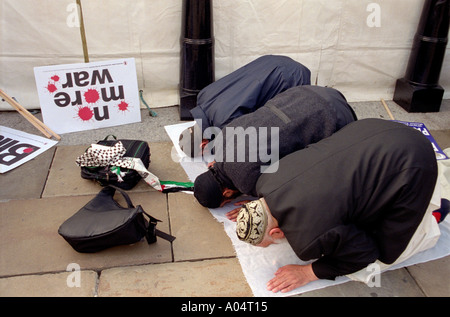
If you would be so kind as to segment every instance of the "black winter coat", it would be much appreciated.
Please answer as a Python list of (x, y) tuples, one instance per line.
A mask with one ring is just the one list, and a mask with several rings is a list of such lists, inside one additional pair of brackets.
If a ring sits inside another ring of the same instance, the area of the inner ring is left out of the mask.
[(378, 119), (365, 119), (350, 124), (332, 136), (282, 159), (277, 172), (273, 174), (263, 174), (257, 182), (256, 189), (259, 196), (264, 197), (273, 215), (277, 220), (288, 241), (299, 258), (305, 261), (319, 259), (313, 263), (313, 270), (318, 278), (327, 279), (356, 272), (378, 259), (387, 264), (393, 263), (403, 252), (421, 221), (429, 204), (437, 180), (437, 162), (431, 143), (419, 132), (402, 124)]

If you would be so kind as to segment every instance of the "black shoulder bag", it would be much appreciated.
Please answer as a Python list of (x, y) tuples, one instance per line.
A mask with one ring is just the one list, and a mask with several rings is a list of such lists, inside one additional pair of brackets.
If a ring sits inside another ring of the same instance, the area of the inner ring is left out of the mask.
[[(84, 253), (90, 253), (97, 252), (110, 247), (135, 243), (146, 237), (148, 244), (156, 242), (158, 236), (171, 242), (176, 238), (155, 228), (159, 220), (146, 213), (140, 205), (134, 207), (128, 195), (119, 188), (110, 185), (105, 187), (89, 202), (60, 226), (58, 232), (76, 251)], [(122, 194), (127, 203), (127, 207), (122, 207), (113, 198), (116, 189)], [(148, 216), (148, 221), (144, 216)]]
[[(130, 169), (121, 169), (125, 174), (120, 181), (117, 174), (111, 170), (111, 166), (95, 167), (85, 167), (81, 167), (81, 177), (85, 179), (92, 179), (98, 182), (101, 186), (112, 185), (127, 190), (132, 189), (142, 178), (137, 171)], [(124, 139), (118, 140), (113, 136), (114, 140), (107, 140), (112, 135), (107, 135), (104, 140), (97, 142), (97, 144), (107, 146), (113, 146), (120, 141), (126, 149), (125, 157), (140, 158), (145, 167), (148, 168), (150, 163), (150, 148), (147, 142), (140, 140), (128, 140)]]

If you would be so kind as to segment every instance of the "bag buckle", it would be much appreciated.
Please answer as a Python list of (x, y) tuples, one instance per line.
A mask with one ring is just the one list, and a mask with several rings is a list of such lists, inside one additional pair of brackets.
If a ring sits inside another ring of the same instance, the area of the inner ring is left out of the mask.
[(147, 231), (146, 232), (146, 236), (145, 236), (148, 243), (149, 244), (155, 243), (157, 241), (156, 232), (156, 222), (154, 222), (150, 221), (148, 225)]

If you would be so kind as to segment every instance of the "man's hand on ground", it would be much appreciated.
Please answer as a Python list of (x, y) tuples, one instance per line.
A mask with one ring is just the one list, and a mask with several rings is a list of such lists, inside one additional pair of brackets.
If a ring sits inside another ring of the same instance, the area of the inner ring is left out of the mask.
[(242, 201), (234, 203), (235, 206), (239, 206), (239, 207), (232, 210), (227, 213), (226, 216), (228, 219), (234, 222), (236, 222), (237, 217), (239, 213), (239, 212), (243, 205), (250, 202), (252, 200), (246, 200)]
[(312, 269), (312, 265), (311, 264), (307, 265), (287, 265), (282, 267), (275, 272), (275, 277), (267, 283), (267, 289), (275, 293), (280, 291), (284, 293), (291, 291), (297, 288), (305, 285), (313, 281), (318, 280), (314, 273)]

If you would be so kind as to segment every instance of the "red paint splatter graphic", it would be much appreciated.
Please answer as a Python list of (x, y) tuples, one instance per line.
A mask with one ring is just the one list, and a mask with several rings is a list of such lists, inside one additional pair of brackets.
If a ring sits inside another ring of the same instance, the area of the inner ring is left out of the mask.
[(129, 104), (127, 102), (123, 101), (122, 102), (118, 104), (118, 108), (119, 110), (124, 112), (128, 110)]
[(57, 87), (53, 83), (49, 82), (47, 86), (46, 85), (46, 89), (51, 93), (55, 93), (53, 92), (57, 91)]
[(47, 84), (46, 88), (49, 93), (53, 93), (57, 91), (58, 89), (56, 85), (55, 85), (59, 80), (60, 79), (58, 75), (53, 75), (48, 82), (48, 86)]
[(89, 89), (84, 93), (84, 97), (87, 103), (95, 103), (99, 100), (100, 96), (97, 90), (95, 89)]
[(83, 107), (79, 107), (78, 112), (77, 114), (80, 119), (84, 121), (88, 121), (93, 118), (94, 112), (89, 107), (85, 106)]
[(33, 148), (27, 148), (23, 150), (23, 153), (29, 153), (33, 152)]

